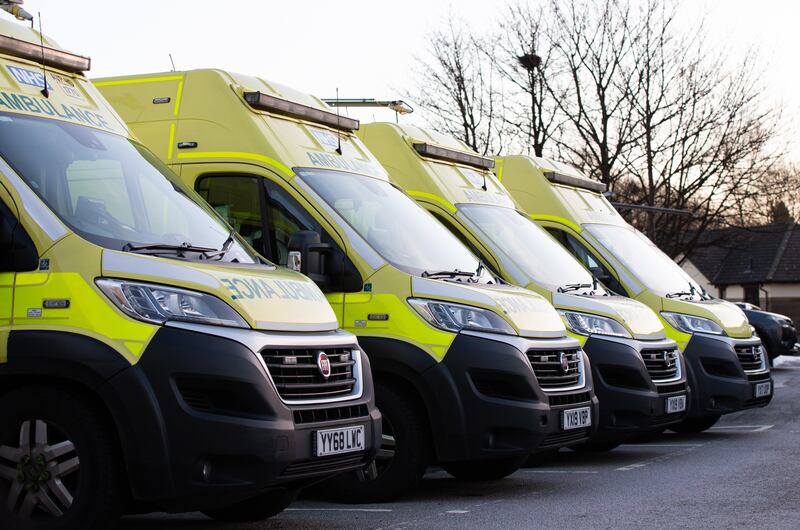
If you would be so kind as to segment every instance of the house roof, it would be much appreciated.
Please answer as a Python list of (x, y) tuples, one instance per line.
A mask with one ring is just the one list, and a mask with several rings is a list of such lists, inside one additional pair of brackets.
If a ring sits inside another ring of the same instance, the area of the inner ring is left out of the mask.
[(773, 224), (751, 227), (737, 227), (709, 230), (704, 234), (699, 246), (687, 257), (714, 285), (721, 286), (735, 284), (762, 283), (791, 283), (800, 282), (800, 228), (795, 224)]

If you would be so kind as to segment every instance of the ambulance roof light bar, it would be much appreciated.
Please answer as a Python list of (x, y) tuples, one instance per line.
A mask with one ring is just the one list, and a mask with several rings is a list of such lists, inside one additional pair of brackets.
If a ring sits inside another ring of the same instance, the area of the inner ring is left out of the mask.
[(600, 193), (605, 192), (607, 188), (605, 184), (582, 176), (565, 174), (557, 171), (544, 171), (544, 175), (548, 180), (552, 182), (576, 187)]
[(376, 100), (373, 98), (349, 98), (347, 99), (323, 99), (324, 102), (333, 107), (356, 107), (367, 108), (384, 107), (392, 110), (399, 114), (409, 114), (414, 112), (413, 107), (401, 100)]
[(0, 35), (0, 53), (6, 53), (21, 58), (26, 59), (52, 67), (75, 73), (82, 73), (90, 70), (91, 62), (90, 58), (69, 53), (18, 39), (4, 35)]
[(322, 124), (338, 130), (349, 131), (356, 131), (359, 127), (359, 121), (348, 117), (340, 116), (334, 113), (259, 92), (244, 92), (243, 97), (248, 104), (255, 109)]
[(428, 158), (452, 162), (460, 163), (481, 169), (488, 170), (494, 168), (495, 164), (493, 159), (480, 156), (462, 151), (446, 148), (425, 143), (413, 143), (413, 147), (419, 155)]
[(4, 10), (11, 14), (20, 21), (33, 21), (33, 16), (20, 6), (24, 0), (0, 0), (0, 9)]

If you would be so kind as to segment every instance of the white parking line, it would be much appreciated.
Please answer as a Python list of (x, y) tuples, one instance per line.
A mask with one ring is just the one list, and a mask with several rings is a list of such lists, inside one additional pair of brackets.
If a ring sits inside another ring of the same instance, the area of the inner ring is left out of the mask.
[(600, 471), (584, 470), (551, 470), (549, 469), (539, 470), (523, 469), (516, 472), (524, 473), (555, 474), (598, 474)]
[[(683, 444), (675, 451), (669, 453), (643, 460), (638, 462), (617, 468), (614, 471), (631, 471), (643, 468), (649, 465), (666, 461), (675, 457), (687, 454), (705, 445), (705, 443), (700, 444)], [(678, 444), (674, 444), (673, 447)]]
[(464, 514), (469, 513), (469, 510), (450, 510), (445, 512), (445, 513), (450, 514)]
[(705, 444), (672, 443), (625, 443), (622, 447), (634, 447), (632, 448), (641, 447), (645, 448), (650, 447), (656, 448), (673, 447), (699, 447)]
[(288, 508), (284, 511), (296, 511), (319, 512), (324, 512), (328, 511), (335, 512), (368, 512), (381, 513), (392, 512), (392, 509), (372, 509), (350, 508)]
[(733, 431), (754, 432), (762, 432), (770, 429), (774, 427), (774, 425), (723, 425), (721, 426), (715, 426), (710, 429), (710, 431), (721, 430)]

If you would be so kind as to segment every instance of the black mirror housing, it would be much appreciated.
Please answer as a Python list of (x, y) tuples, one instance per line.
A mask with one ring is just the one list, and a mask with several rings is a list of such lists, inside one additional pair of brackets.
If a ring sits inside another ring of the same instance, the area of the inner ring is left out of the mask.
[(33, 241), (6, 205), (0, 202), (0, 272), (19, 272), (37, 270), (39, 263), (39, 256)]
[(289, 266), (294, 269), (306, 275), (321, 287), (328, 285), (332, 281), (327, 269), (328, 256), (332, 250), (332, 246), (326, 243), (322, 243), (320, 234), (310, 230), (303, 230), (293, 234), (288, 241), (289, 259)]

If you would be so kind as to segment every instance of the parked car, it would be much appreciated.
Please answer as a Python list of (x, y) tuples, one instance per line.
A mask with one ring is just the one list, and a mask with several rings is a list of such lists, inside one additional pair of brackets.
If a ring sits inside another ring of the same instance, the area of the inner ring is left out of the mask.
[(800, 355), (800, 348), (796, 328), (792, 320), (785, 315), (764, 311), (759, 307), (749, 303), (740, 302), (736, 303), (744, 312), (750, 323), (755, 329), (768, 353), (771, 366), (774, 359), (781, 355)]

